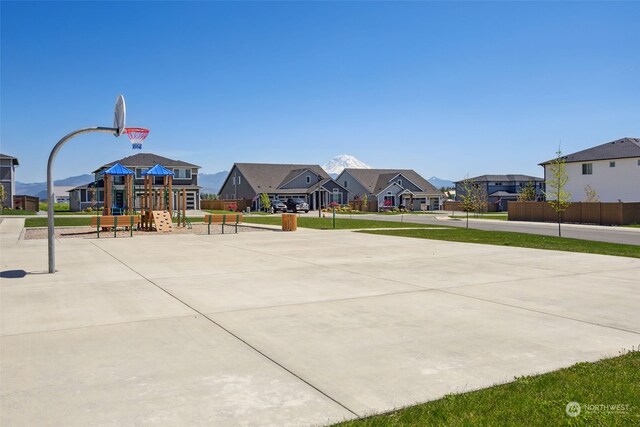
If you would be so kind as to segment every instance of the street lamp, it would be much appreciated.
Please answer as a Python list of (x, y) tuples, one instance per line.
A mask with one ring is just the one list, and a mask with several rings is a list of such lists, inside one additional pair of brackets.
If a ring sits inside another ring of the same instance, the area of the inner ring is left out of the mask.
[(322, 179), (320, 175), (317, 175), (317, 201), (318, 217), (321, 218), (321, 211), (320, 192), (320, 183)]

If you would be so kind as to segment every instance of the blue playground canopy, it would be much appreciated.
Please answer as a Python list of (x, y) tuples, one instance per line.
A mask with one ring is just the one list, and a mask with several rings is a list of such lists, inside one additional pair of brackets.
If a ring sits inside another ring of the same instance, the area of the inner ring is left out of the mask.
[(128, 175), (134, 175), (134, 172), (118, 163), (116, 163), (110, 168), (104, 171), (103, 174), (115, 175), (119, 176)]
[(147, 171), (142, 173), (143, 175), (162, 176), (168, 176), (166, 175), (175, 176), (174, 172), (166, 168), (159, 164), (156, 164), (156, 165)]

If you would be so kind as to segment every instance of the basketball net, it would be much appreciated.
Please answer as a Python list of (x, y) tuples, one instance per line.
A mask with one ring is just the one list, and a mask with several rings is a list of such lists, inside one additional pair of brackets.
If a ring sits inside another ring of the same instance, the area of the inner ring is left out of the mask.
[(149, 129), (139, 128), (126, 128), (124, 131), (128, 136), (132, 144), (132, 149), (142, 149), (142, 144), (149, 132)]

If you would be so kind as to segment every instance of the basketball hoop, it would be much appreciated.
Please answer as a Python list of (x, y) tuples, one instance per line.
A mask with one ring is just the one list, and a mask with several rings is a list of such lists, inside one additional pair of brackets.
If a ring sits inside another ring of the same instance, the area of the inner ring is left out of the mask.
[(142, 144), (144, 140), (147, 136), (150, 130), (141, 128), (127, 128), (123, 130), (128, 136), (132, 144), (132, 149), (142, 149)]

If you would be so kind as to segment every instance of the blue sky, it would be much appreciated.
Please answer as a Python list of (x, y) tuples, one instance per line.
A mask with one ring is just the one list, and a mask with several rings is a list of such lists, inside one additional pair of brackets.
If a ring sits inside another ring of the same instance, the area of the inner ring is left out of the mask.
[[(635, 2), (74, 2), (1, 2), (1, 152), (19, 157), (18, 181), (29, 182), (45, 180), (48, 154), (59, 138), (84, 126), (111, 126), (114, 100), (122, 92), (127, 100), (127, 125), (152, 129), (143, 150), (198, 164), (208, 173), (229, 169), (234, 162), (324, 163), (337, 154), (351, 154), (377, 168), (412, 168), (425, 175), (455, 180), (485, 173), (543, 174), (538, 163), (553, 157), (560, 141), (565, 154), (625, 136), (640, 136), (640, 4)], [(78, 137), (65, 145), (56, 161), (55, 178), (87, 173), (104, 163), (136, 153), (125, 138), (99, 134)]]

